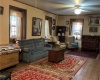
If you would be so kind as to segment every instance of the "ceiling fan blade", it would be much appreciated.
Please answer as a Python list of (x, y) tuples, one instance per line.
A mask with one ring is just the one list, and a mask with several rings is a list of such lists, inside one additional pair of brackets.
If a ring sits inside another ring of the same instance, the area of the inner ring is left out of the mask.
[(86, 5), (84, 6), (80, 6), (80, 8), (83, 8), (86, 7), (84, 8), (89, 7), (93, 8), (91, 7), (96, 8), (100, 8), (100, 5)]
[(54, 10), (62, 12), (60, 11), (64, 11), (69, 12), (74, 11), (75, 8), (60, 8), (58, 9), (54, 9)]
[(64, 7), (66, 8), (58, 8), (53, 10), (74, 10), (76, 8), (72, 7), (74, 8), (70, 8)]
[(55, 5), (59, 7), (74, 7), (74, 5), (71, 5), (63, 3), (56, 2), (52, 1), (51, 3), (51, 1), (43, 0), (44, 1), (40, 0), (37, 2), (40, 2), (44, 4), (44, 5), (47, 4), (51, 5)]
[(82, 10), (80, 11), (85, 12), (90, 12), (92, 11)]

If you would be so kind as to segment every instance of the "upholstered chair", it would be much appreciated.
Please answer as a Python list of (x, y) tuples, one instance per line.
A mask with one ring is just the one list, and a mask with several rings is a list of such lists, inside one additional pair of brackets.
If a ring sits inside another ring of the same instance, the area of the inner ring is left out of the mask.
[(67, 43), (67, 48), (70, 49), (78, 48), (78, 42), (75, 42), (75, 37), (73, 36), (68, 36), (67, 38), (66, 45)]
[(58, 39), (58, 36), (52, 36), (52, 41), (54, 42), (61, 47), (66, 47), (66, 44), (65, 43), (61, 43)]

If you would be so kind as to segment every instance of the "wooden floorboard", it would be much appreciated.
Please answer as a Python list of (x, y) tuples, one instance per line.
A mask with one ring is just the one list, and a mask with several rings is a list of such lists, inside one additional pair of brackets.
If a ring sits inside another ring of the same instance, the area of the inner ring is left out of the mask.
[(73, 80), (99, 80), (100, 74), (100, 59), (93, 59), (89, 58), (85, 65), (81, 68), (75, 76)]
[[(96, 59), (88, 58), (87, 62), (83, 65), (81, 69), (77, 72), (75, 76), (73, 76), (73, 80), (100, 80), (100, 58)], [(33, 63), (29, 63), (21, 62), (15, 67), (14, 67), (4, 70), (6, 72), (10, 72), (18, 70), (28, 66), (29, 65)]]

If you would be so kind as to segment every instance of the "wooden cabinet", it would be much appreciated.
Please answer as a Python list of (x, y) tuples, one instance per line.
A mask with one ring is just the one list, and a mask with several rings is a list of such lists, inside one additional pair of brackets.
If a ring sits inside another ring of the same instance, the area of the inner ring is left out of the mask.
[(11, 53), (5, 54), (1, 54), (0, 57), (0, 70), (11, 66), (15, 65), (19, 63), (19, 52), (13, 52)]
[(54, 47), (53, 49), (49, 51), (48, 57), (48, 61), (53, 62), (58, 62), (64, 60), (64, 52), (65, 48), (63, 47), (64, 48), (58, 47)]
[(94, 51), (98, 51), (99, 49), (100, 37), (100, 36), (93, 36), (87, 35), (83, 35), (82, 38), (82, 50), (87, 50)]
[(56, 30), (56, 36), (58, 36), (60, 42), (65, 42), (65, 36), (66, 26), (57, 26), (57, 30), (56, 28), (57, 32)]
[(64, 60), (64, 53), (61, 49), (61, 51), (57, 51), (51, 50), (49, 52), (48, 61), (54, 62), (58, 62), (62, 60)]

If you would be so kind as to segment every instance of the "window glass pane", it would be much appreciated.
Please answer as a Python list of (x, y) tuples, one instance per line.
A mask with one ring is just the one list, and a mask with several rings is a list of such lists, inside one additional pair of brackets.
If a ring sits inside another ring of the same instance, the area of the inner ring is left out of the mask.
[(14, 35), (14, 32), (12, 32), (12, 35)]
[(14, 31), (14, 27), (12, 27), (12, 31)]
[(76, 39), (81, 39), (82, 27), (82, 23), (77, 22), (73, 22), (72, 27), (72, 35), (75, 36)]
[(16, 31), (16, 26), (14, 29), (15, 33)]

